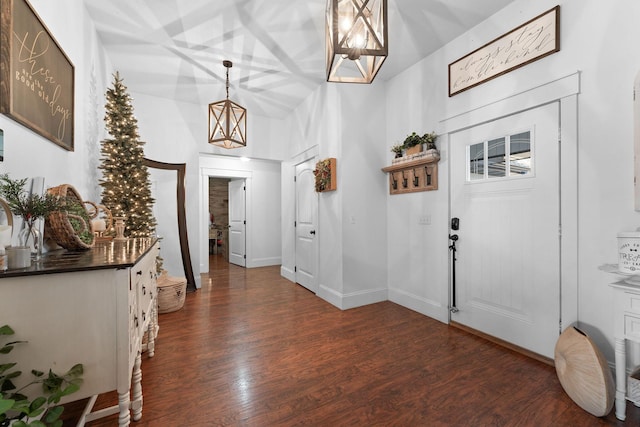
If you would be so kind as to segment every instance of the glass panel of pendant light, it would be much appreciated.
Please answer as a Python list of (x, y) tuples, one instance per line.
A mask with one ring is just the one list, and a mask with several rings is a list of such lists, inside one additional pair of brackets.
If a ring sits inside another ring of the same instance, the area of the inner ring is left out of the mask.
[(361, 83), (371, 83), (375, 77), (388, 54), (387, 17), (387, 0), (328, 0), (326, 16), (327, 81), (334, 82)]

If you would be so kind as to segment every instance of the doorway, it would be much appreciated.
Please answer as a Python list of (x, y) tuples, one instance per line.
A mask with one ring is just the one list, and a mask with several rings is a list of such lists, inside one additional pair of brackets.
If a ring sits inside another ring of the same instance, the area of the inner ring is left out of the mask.
[(229, 258), (228, 251), (229, 207), (229, 192), (228, 187), (230, 178), (209, 177), (208, 211), (209, 215), (209, 256), (218, 256), (228, 262)]
[(553, 358), (554, 346), (559, 334), (561, 279), (560, 252), (560, 171), (558, 130), (560, 126), (559, 102), (543, 106), (461, 130), (450, 134), (451, 200), (451, 218), (459, 218), (456, 264), (455, 292), (451, 320), (543, 356)]

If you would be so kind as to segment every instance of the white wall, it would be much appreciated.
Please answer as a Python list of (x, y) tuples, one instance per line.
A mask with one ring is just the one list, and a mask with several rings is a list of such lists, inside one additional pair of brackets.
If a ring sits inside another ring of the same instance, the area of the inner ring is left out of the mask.
[(96, 35), (95, 30), (81, 0), (72, 0), (64, 2), (52, 2), (44, 0), (31, 0), (31, 4), (57, 41), (75, 67), (74, 128), (74, 152), (67, 151), (7, 117), (0, 114), (0, 128), (4, 130), (4, 161), (0, 163), (0, 173), (9, 173), (12, 178), (45, 177), (45, 188), (67, 183), (75, 187), (85, 200), (99, 201), (99, 190), (97, 172), (99, 153), (99, 140), (103, 138), (104, 95), (108, 82), (109, 61), (105, 56)]
[[(616, 233), (638, 228), (640, 217), (633, 209), (632, 81), (640, 67), (640, 57), (631, 53), (627, 47), (640, 38), (640, 30), (635, 22), (640, 13), (640, 3), (630, 0), (603, 2), (597, 0), (528, 2), (523, 0), (514, 3), (389, 82), (387, 89), (387, 139), (378, 143), (382, 151), (411, 131), (421, 132), (437, 129), (440, 121), (579, 71), (581, 78), (581, 89), (578, 98), (578, 151), (578, 216), (572, 219), (578, 222), (579, 240), (578, 265), (579, 285), (578, 316), (582, 328), (594, 338), (609, 360), (613, 360), (613, 327), (612, 294), (607, 284), (615, 280), (613, 276), (598, 270), (599, 265), (616, 262), (617, 252)], [(388, 198), (389, 291), (391, 299), (445, 321), (446, 316), (448, 272), (447, 257), (448, 197), (447, 156), (446, 149), (440, 162), (439, 191)], [(447, 65), (455, 60), (559, 3), (561, 7), (561, 51), (451, 98), (447, 97)], [(432, 214), (431, 226), (417, 226), (416, 217), (423, 214)]]
[(324, 84), (297, 108), (289, 118), (290, 160), (283, 163), (283, 222), (282, 275), (294, 281), (295, 251), (295, 195), (293, 181), (295, 165), (311, 158), (318, 160), (330, 157), (337, 157), (337, 190), (319, 194), (318, 221), (319, 262), (318, 267), (318, 296), (343, 309), (354, 307), (387, 299), (386, 278), (386, 213), (383, 208), (385, 201), (386, 178), (380, 170), (385, 157), (376, 147), (376, 142), (385, 131), (384, 84), (367, 85)]

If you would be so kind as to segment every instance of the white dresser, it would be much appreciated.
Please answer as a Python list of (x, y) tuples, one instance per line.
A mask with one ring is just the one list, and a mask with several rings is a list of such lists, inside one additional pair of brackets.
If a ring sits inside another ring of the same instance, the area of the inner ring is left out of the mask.
[[(97, 243), (93, 249), (81, 252), (55, 251), (46, 255), (42, 261), (22, 270), (10, 270), (0, 274), (0, 324), (8, 324), (15, 330), (15, 340), (29, 341), (16, 347), (9, 356), (24, 373), (19, 379), (26, 383), (31, 369), (64, 373), (76, 363), (84, 364), (83, 382), (79, 391), (67, 397), (62, 402), (92, 397), (80, 423), (119, 412), (119, 426), (129, 426), (131, 409), (134, 421), (142, 417), (141, 359), (142, 341), (145, 331), (149, 331), (147, 347), (149, 356), (153, 357), (157, 320), (156, 259), (159, 252), (159, 245), (156, 239), (131, 239), (123, 243)], [(91, 413), (97, 395), (117, 389), (120, 405)]]
[[(615, 409), (616, 417), (620, 420), (625, 420), (626, 416), (627, 382), (626, 339), (640, 344), (640, 285), (631, 284), (621, 280), (610, 285), (615, 291), (614, 301), (615, 331), (615, 356), (616, 378), (616, 394)], [(640, 402), (633, 402), (638, 405)]]

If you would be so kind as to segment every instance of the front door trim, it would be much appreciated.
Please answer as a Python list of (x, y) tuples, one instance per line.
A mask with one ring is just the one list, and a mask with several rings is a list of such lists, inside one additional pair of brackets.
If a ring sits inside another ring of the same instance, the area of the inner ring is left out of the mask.
[[(439, 125), (438, 134), (443, 135), (443, 142), (450, 153), (450, 134), (465, 129), (554, 102), (560, 101), (560, 127), (559, 132), (560, 144), (560, 219), (562, 226), (562, 236), (560, 248), (560, 331), (578, 320), (578, 151), (578, 95), (580, 91), (580, 72), (571, 74), (513, 95), (450, 117), (441, 121)], [(451, 188), (449, 184), (449, 218), (451, 215)], [(445, 295), (449, 293), (450, 283), (448, 283)]]

